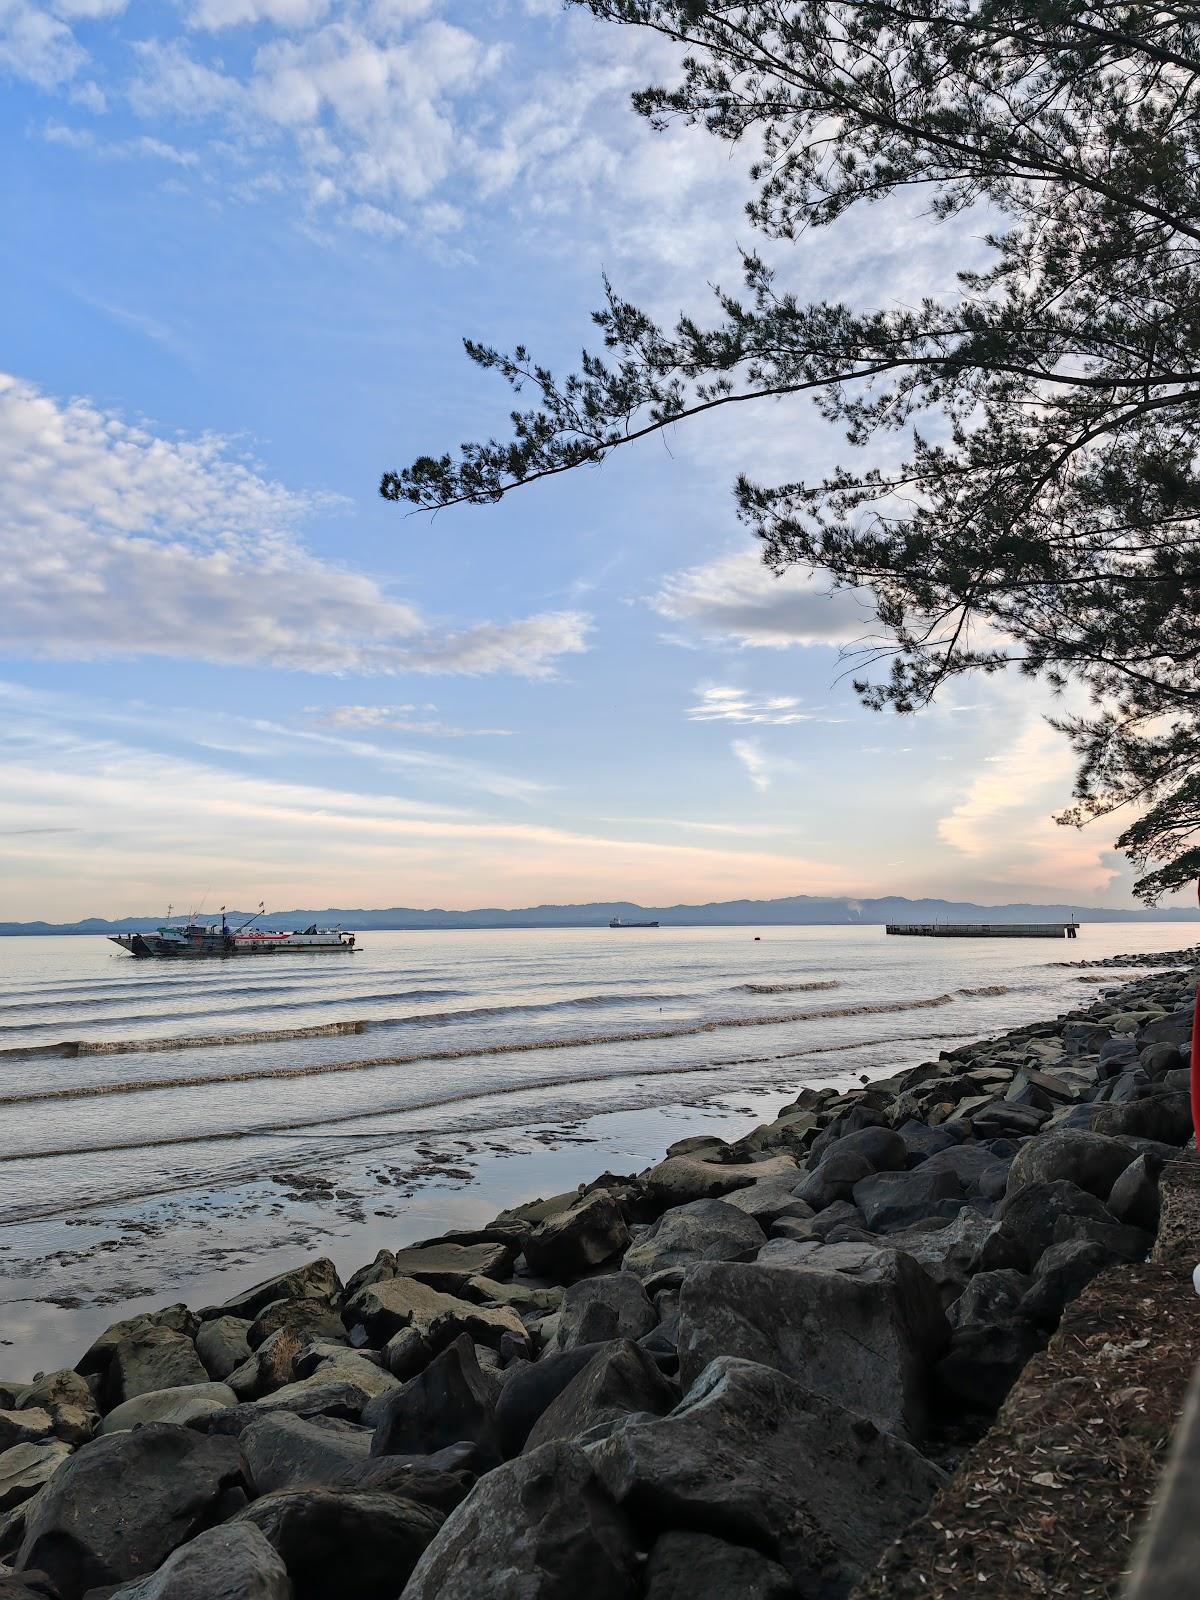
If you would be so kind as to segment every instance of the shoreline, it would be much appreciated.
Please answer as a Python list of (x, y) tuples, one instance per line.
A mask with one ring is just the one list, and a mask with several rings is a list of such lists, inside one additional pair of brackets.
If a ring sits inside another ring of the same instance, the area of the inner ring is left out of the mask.
[[(213, 1584), (233, 1559), (243, 1588), (275, 1572), (275, 1594), (334, 1595), (340, 1582), (375, 1600), (458, 1600), (518, 1565), (548, 1600), (657, 1595), (652, 1574), (671, 1557), (719, 1593), (758, 1583), (773, 1595), (845, 1595), (926, 1508), (1075, 1298), (1111, 1264), (1145, 1260), (1157, 1229), (1159, 1176), (1192, 1136), (1185, 1060), (1197, 969), (1158, 969), (1083, 997), (1071, 1010), (941, 1051), (938, 1059), (842, 1089), (805, 1087), (772, 1118), (734, 1136), (704, 1130), (676, 1140), (648, 1168), (600, 1175), (406, 1246), (385, 1247), (344, 1281), (330, 1259), (309, 1260), (206, 1309), (178, 1304), (116, 1322), (68, 1367), (0, 1390), (0, 1563), (48, 1569), (63, 1600), (100, 1588), (136, 1600), (124, 1584), (161, 1569), (149, 1594), (167, 1600), (204, 1590), (170, 1587), (179, 1562)], [(206, 1534), (173, 1526), (159, 1492), (163, 1472), (200, 1485), (208, 1458), (223, 1463)], [(555, 1566), (566, 1547), (605, 1575), (579, 1586)], [(144, 1487), (109, 1504), (95, 1482), (99, 1470)], [(315, 1590), (307, 1566), (314, 1549), (338, 1576)], [(404, 1552), (378, 1577), (381, 1550), (394, 1550), (399, 1518)], [(287, 1530), (294, 1512), (309, 1530), (305, 1556)], [(68, 1525), (92, 1564), (62, 1554)], [(165, 1451), (177, 1465), (149, 1471), (147, 1453)], [(571, 1147), (555, 1152), (561, 1170), (580, 1164)], [(91, 1495), (82, 1532), (73, 1508)]]

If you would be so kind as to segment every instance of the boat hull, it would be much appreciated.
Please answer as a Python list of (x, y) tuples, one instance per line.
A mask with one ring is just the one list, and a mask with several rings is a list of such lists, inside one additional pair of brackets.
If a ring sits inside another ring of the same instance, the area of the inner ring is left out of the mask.
[(307, 936), (303, 942), (286, 938), (249, 940), (223, 937), (219, 934), (186, 941), (168, 940), (152, 934), (129, 933), (110, 937), (112, 941), (137, 959), (192, 960), (201, 959), (232, 959), (246, 956), (311, 954), (322, 954), (336, 951), (353, 952), (355, 948), (354, 935), (332, 936), (326, 941)]

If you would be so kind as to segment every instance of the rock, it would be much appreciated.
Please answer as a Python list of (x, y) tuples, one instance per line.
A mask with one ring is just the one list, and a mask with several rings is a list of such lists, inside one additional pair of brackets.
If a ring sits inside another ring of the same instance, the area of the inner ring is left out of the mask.
[(108, 1600), (292, 1600), (293, 1589), (282, 1560), (259, 1530), (247, 1523), (235, 1523), (204, 1531), (180, 1548), (151, 1576), (115, 1590)]
[(568, 1210), (550, 1217), (537, 1225), (526, 1241), (524, 1253), (529, 1269), (536, 1274), (565, 1279), (581, 1275), (624, 1251), (629, 1244), (629, 1230), (617, 1204), (606, 1191), (596, 1191)]
[(45, 1574), (30, 1572), (19, 1575), (12, 1574), (6, 1567), (0, 1566), (0, 1600), (60, 1600), (58, 1592)]
[(34, 1568), (48, 1572), (66, 1600), (78, 1600), (87, 1589), (143, 1577), (154, 1571), (177, 1547), (238, 1509), (247, 1496), (244, 1463), (236, 1442), (226, 1438), (206, 1438), (188, 1428), (153, 1422), (138, 1429), (94, 1439), (63, 1464), (40, 1496), (36, 1510), (28, 1519), (17, 1562), (18, 1569)]
[(751, 1549), (698, 1532), (668, 1532), (658, 1537), (651, 1551), (646, 1571), (645, 1600), (705, 1600), (720, 1597), (739, 1600), (792, 1600), (794, 1592), (788, 1570)]
[(924, 1173), (943, 1171), (953, 1172), (968, 1194), (976, 1194), (989, 1198), (998, 1198), (1004, 1193), (1006, 1176), (1011, 1163), (994, 1152), (989, 1146), (973, 1143), (965, 1143), (931, 1154), (921, 1167)]
[(843, 1227), (864, 1227), (865, 1219), (857, 1207), (849, 1201), (836, 1201), (804, 1224), (818, 1241), (823, 1242), (833, 1230)]
[(764, 1228), (779, 1217), (786, 1215), (797, 1217), (809, 1215), (812, 1209), (799, 1200), (793, 1192), (799, 1177), (799, 1172), (780, 1178), (774, 1178), (751, 1184), (745, 1188), (732, 1191), (722, 1198), (724, 1203), (754, 1218)]
[(119, 1405), (104, 1417), (100, 1430), (102, 1435), (133, 1428), (149, 1422), (185, 1424), (196, 1418), (236, 1404), (237, 1397), (232, 1389), (222, 1383), (200, 1383), (196, 1385), (145, 1392)]
[(0, 1410), (0, 1453), (20, 1444), (36, 1444), (52, 1436), (54, 1432), (54, 1420), (49, 1411), (41, 1407), (32, 1407), (22, 1410)]
[(558, 1286), (535, 1287), (518, 1281), (503, 1283), (483, 1277), (472, 1277), (462, 1291), (463, 1297), (478, 1303), (506, 1306), (518, 1312), (548, 1315), (557, 1312), (563, 1296), (563, 1289)]
[(885, 1127), (887, 1120), (881, 1112), (866, 1106), (855, 1105), (836, 1115), (823, 1132), (812, 1142), (811, 1155), (819, 1162), (833, 1144), (845, 1137), (867, 1127)]
[(1119, 1140), (1096, 1133), (1070, 1129), (1061, 1129), (1032, 1140), (1019, 1151), (1009, 1170), (1006, 1191), (1006, 1196), (1014, 1196), (1032, 1184), (1065, 1180), (1104, 1200), (1117, 1179), (1134, 1158), (1134, 1152)]
[(358, 1421), (364, 1408), (377, 1396), (346, 1375), (315, 1375), (285, 1386), (262, 1398), (195, 1419), (190, 1426), (206, 1434), (236, 1437), (252, 1422), (265, 1415), (287, 1412), (304, 1417), (325, 1416), (353, 1422)]
[(1170, 1043), (1179, 1048), (1190, 1040), (1192, 1032), (1192, 1009), (1190, 1005), (1172, 1014), (1153, 1020), (1141, 1030), (1141, 1036), (1144, 1044)]
[(556, 1345), (563, 1349), (621, 1338), (635, 1340), (650, 1332), (658, 1319), (638, 1275), (624, 1271), (597, 1278), (583, 1279), (568, 1288), (562, 1298)]
[(906, 1169), (909, 1158), (909, 1149), (903, 1137), (891, 1128), (870, 1126), (845, 1135), (838, 1139), (834, 1147), (840, 1156), (852, 1154), (864, 1157), (875, 1172)]
[(661, 1206), (676, 1206), (707, 1198), (716, 1198), (759, 1181), (751, 1165), (722, 1164), (692, 1155), (670, 1156), (645, 1174), (644, 1182), (646, 1190)]
[(465, 1332), (476, 1342), (496, 1347), (506, 1331), (527, 1342), (527, 1333), (517, 1313), (507, 1307), (485, 1307), (443, 1293), (411, 1278), (398, 1276), (364, 1287), (347, 1304), (344, 1315), (347, 1322), (362, 1322), (373, 1342), (381, 1346), (402, 1328), (414, 1327), (435, 1351), (446, 1346)]
[(590, 1450), (591, 1461), (614, 1497), (641, 1525), (661, 1529), (704, 1528), (709, 1534), (753, 1547), (786, 1567), (799, 1594), (841, 1594), (873, 1564), (882, 1548), (924, 1510), (945, 1476), (900, 1439), (880, 1431), (859, 1414), (818, 1398), (781, 1372), (724, 1355), (705, 1369), (678, 1407), (663, 1419), (622, 1428)]
[(1184, 1062), (1177, 1044), (1170, 1042), (1160, 1042), (1146, 1045), (1139, 1053), (1139, 1064), (1151, 1079), (1164, 1078), (1167, 1073), (1184, 1069)]
[(371, 1284), (396, 1275), (394, 1253), (385, 1248), (379, 1250), (372, 1262), (356, 1270), (346, 1281), (341, 1298), (348, 1300), (361, 1289)]
[(953, 1334), (950, 1350), (938, 1366), (937, 1377), (951, 1419), (963, 1411), (990, 1417), (1000, 1406), (1028, 1360), (1042, 1348), (1043, 1339), (1032, 1323), (1020, 1316), (998, 1321), (960, 1326)]
[(1129, 1164), (1115, 1182), (1107, 1200), (1108, 1209), (1121, 1222), (1130, 1224), (1153, 1233), (1157, 1230), (1160, 1210), (1159, 1180), (1164, 1164), (1162, 1157), (1144, 1153)]
[(370, 1458), (346, 1470), (337, 1486), (350, 1489), (389, 1493), (426, 1505), (445, 1516), (465, 1499), (476, 1477), (466, 1466), (473, 1452), (469, 1443), (460, 1443), (426, 1457), (392, 1457)]
[(622, 1272), (646, 1279), (667, 1267), (688, 1266), (701, 1260), (750, 1260), (765, 1242), (764, 1232), (754, 1218), (718, 1199), (705, 1199), (668, 1210), (625, 1254)]
[(1027, 1275), (1011, 1268), (981, 1272), (969, 1281), (959, 1297), (948, 1309), (947, 1315), (952, 1327), (957, 1328), (975, 1324), (1000, 1321), (1015, 1315), (1031, 1280)]
[(302, 1342), (321, 1340), (346, 1343), (346, 1331), (341, 1318), (327, 1303), (313, 1299), (295, 1299), (272, 1302), (262, 1310), (248, 1329), (246, 1339), (251, 1350), (256, 1350), (273, 1334), (282, 1329), (294, 1334)]
[(344, 1423), (339, 1425), (327, 1419), (306, 1419), (287, 1413), (275, 1413), (252, 1422), (239, 1436), (256, 1494), (267, 1494), (281, 1489), (310, 1485), (330, 1485), (369, 1459), (372, 1432)]
[(200, 1324), (194, 1341), (197, 1353), (211, 1379), (221, 1381), (250, 1358), (251, 1352), (247, 1337), (251, 1324), (249, 1320), (227, 1316), (219, 1316)]
[(991, 1217), (978, 1210), (964, 1206), (953, 1221), (935, 1228), (913, 1229), (887, 1235), (886, 1246), (911, 1256), (937, 1286), (945, 1303), (955, 1298), (972, 1275), (998, 1226)]
[(382, 1402), (370, 1452), (374, 1456), (428, 1454), (459, 1441), (472, 1441), (479, 1464), (492, 1465), (501, 1459), (495, 1417), (495, 1391), (478, 1365), (470, 1335), (462, 1335), (423, 1370)]
[(104, 1374), (118, 1344), (137, 1338), (148, 1329), (160, 1327), (192, 1339), (199, 1323), (196, 1316), (184, 1303), (176, 1303), (156, 1312), (144, 1313), (121, 1320), (110, 1326), (94, 1341), (76, 1365), (75, 1371), (81, 1375)]
[(495, 1406), (495, 1425), (503, 1454), (510, 1458), (521, 1451), (533, 1426), (546, 1409), (604, 1346), (598, 1344), (576, 1346), (565, 1351), (548, 1350), (538, 1361), (522, 1365), (508, 1376)]
[(628, 1339), (618, 1339), (602, 1348), (546, 1408), (531, 1430), (525, 1448), (528, 1452), (552, 1441), (574, 1439), (605, 1422), (639, 1411), (661, 1416), (674, 1405), (679, 1395), (646, 1353)]
[[(864, 1155), (851, 1151), (844, 1151), (836, 1144), (825, 1156), (815, 1170), (796, 1187), (795, 1196), (818, 1213), (838, 1201), (850, 1201), (856, 1183), (873, 1175), (876, 1169)], [(881, 1132), (886, 1130), (867, 1129), (863, 1132)]]
[(1052, 1245), (1075, 1241), (1091, 1243), (1099, 1246), (1108, 1253), (1113, 1261), (1136, 1262), (1145, 1260), (1153, 1243), (1153, 1237), (1145, 1231), (1110, 1220), (1106, 1222), (1089, 1217), (1064, 1216), (1057, 1219), (1054, 1229)]
[(220, 1306), (201, 1313), (202, 1319), (224, 1315), (253, 1320), (268, 1305), (275, 1301), (309, 1298), (332, 1304), (337, 1301), (343, 1290), (334, 1263), (327, 1258), (319, 1258), (267, 1280), (226, 1301)]
[(963, 1185), (954, 1172), (931, 1170), (928, 1161), (912, 1171), (880, 1173), (862, 1179), (854, 1185), (853, 1198), (870, 1232), (890, 1233), (931, 1217), (941, 1217), (949, 1221), (958, 1215), (965, 1197)]
[(1053, 1245), (1043, 1253), (1035, 1269), (1031, 1286), (1020, 1304), (1020, 1314), (1038, 1326), (1047, 1329), (1056, 1327), (1067, 1304), (1078, 1296), (1092, 1279), (1120, 1258), (1099, 1244), (1083, 1241), (1069, 1241)]
[(293, 1364), (303, 1344), (301, 1335), (286, 1328), (280, 1328), (270, 1335), (246, 1361), (227, 1376), (226, 1383), (240, 1400), (253, 1400), (274, 1392), (290, 1384), (293, 1378)]
[(400, 1328), (389, 1340), (382, 1351), (389, 1372), (401, 1382), (407, 1381), (426, 1367), (433, 1358), (434, 1352), (429, 1340), (415, 1326)]
[(72, 1443), (81, 1443), (90, 1438), (99, 1420), (99, 1411), (87, 1379), (68, 1369), (52, 1372), (19, 1390), (13, 1399), (13, 1407), (20, 1410), (36, 1408), (47, 1410), (54, 1420), (56, 1435)]
[(1056, 1223), (1063, 1216), (1088, 1218), (1104, 1223), (1115, 1223), (1115, 1219), (1099, 1199), (1065, 1179), (1046, 1182), (1032, 1182), (1002, 1201), (999, 1211), (1005, 1233), (1021, 1251), (1024, 1259), (1030, 1266), (1054, 1242)]
[(396, 1251), (393, 1259), (395, 1275), (411, 1277), (450, 1294), (461, 1295), (472, 1277), (496, 1278), (510, 1271), (515, 1250), (504, 1244), (482, 1243), (470, 1245), (438, 1242), (421, 1248), (414, 1247)]
[(190, 1338), (166, 1326), (150, 1325), (114, 1343), (101, 1385), (101, 1402), (106, 1411), (141, 1394), (168, 1388), (207, 1384), (209, 1376)]
[(257, 1527), (280, 1557), (290, 1578), (296, 1600), (325, 1600), (342, 1595), (358, 1600), (396, 1600), (417, 1561), (441, 1525), (441, 1515), (430, 1508), (386, 1493), (309, 1488), (279, 1491), (265, 1496), (239, 1513), (236, 1523)]
[(635, 1540), (626, 1516), (613, 1504), (582, 1449), (559, 1442), (526, 1454), (488, 1474), (445, 1522), (419, 1562), (404, 1593), (404, 1600), (480, 1600), (485, 1592), (489, 1600), (633, 1600), (638, 1593)]
[(1037, 1133), (1049, 1116), (1049, 1111), (1032, 1106), (1017, 1104), (1002, 1099), (972, 1113), (970, 1118), (974, 1135), (981, 1140), (994, 1138), (999, 1135), (1032, 1135)]
[(936, 1287), (916, 1263), (903, 1253), (848, 1244), (822, 1247), (789, 1247), (810, 1252), (795, 1265), (703, 1263), (692, 1269), (681, 1290), (678, 1339), (681, 1378), (685, 1386), (694, 1382), (709, 1362), (724, 1354), (774, 1367), (801, 1383), (814, 1394), (862, 1412), (883, 1428), (918, 1436), (926, 1425), (929, 1370), (947, 1344), (949, 1333)]
[(18, 1443), (0, 1452), (0, 1511), (6, 1511), (29, 1499), (43, 1487), (71, 1455), (71, 1447), (60, 1439), (50, 1439), (43, 1442)]
[(1096, 1105), (1091, 1112), (1092, 1131), (1116, 1137), (1131, 1136), (1146, 1138), (1177, 1146), (1185, 1144), (1192, 1136), (1190, 1101), (1188, 1093), (1168, 1092), (1123, 1105)]

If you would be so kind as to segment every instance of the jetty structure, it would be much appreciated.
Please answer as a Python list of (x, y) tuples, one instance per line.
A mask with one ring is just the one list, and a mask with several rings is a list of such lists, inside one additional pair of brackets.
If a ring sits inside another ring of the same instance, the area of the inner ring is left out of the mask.
[(892, 923), (886, 924), (886, 934), (932, 937), (1033, 938), (1076, 938), (1080, 924), (1074, 921), (1062, 922), (997, 924), (993, 923), (914, 923), (908, 924)]

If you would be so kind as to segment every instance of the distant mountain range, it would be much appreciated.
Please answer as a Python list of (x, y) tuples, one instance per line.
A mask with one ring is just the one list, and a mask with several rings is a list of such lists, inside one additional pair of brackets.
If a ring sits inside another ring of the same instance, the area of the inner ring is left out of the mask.
[[(1200, 921), (1200, 910), (1191, 906), (1155, 910), (1087, 907), (1078, 905), (1018, 903), (986, 906), (968, 902), (897, 897), (865, 899), (800, 896), (765, 900), (746, 900), (654, 907), (629, 902), (547, 905), (518, 909), (487, 908), (466, 911), (422, 910), (400, 907), (381, 909), (344, 908), (294, 909), (257, 918), (257, 925), (271, 930), (311, 925), (339, 925), (355, 931), (514, 928), (601, 927), (617, 916), (625, 920), (656, 920), (665, 926), (736, 925), (878, 925), (890, 922), (980, 921), (999, 922), (1064, 921), (1073, 917), (1085, 923), (1143, 921), (1190, 923)], [(130, 916), (115, 921), (91, 917), (75, 923), (0, 922), (0, 935), (97, 934), (153, 930), (165, 920), (159, 916)], [(245, 920), (252, 914), (239, 910), (227, 914), (232, 925)]]

